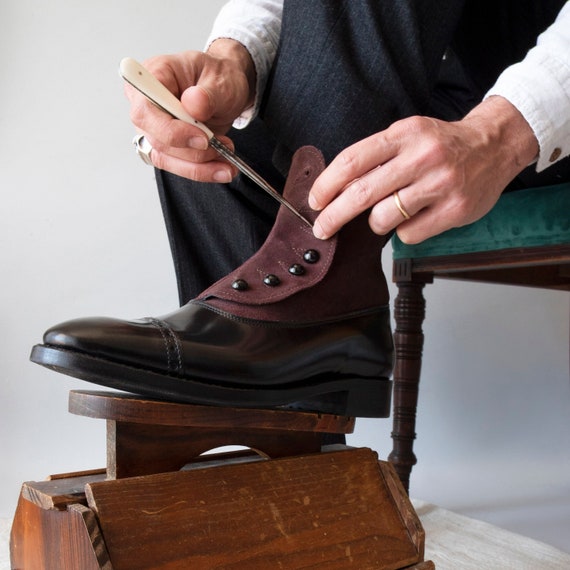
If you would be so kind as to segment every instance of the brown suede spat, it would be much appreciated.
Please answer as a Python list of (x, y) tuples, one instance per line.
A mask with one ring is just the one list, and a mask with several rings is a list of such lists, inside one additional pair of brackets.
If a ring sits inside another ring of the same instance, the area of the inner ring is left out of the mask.
[[(375, 235), (369, 228), (366, 215), (362, 215), (349, 223), (335, 236), (325, 241), (315, 238), (311, 230), (282, 205), (279, 211), (275, 224), (266, 241), (259, 251), (241, 266), (203, 292), (196, 300), (238, 317), (285, 323), (300, 323), (340, 318), (351, 313), (379, 308), (388, 302), (388, 292), (381, 265), (381, 249), (386, 241), (385, 237)], [(318, 214), (309, 207), (307, 201), (310, 188), (325, 166), (321, 153), (313, 147), (304, 147), (295, 152), (283, 195), (309, 220), (314, 221)]]
[[(264, 244), (256, 254), (240, 267), (213, 285), (199, 297), (205, 299), (212, 297), (245, 304), (260, 305), (277, 302), (298, 292), (313, 286), (324, 278), (331, 264), (337, 244), (337, 237), (324, 241), (315, 238), (310, 228), (285, 208), (281, 206), (274, 226)], [(308, 219), (313, 222), (317, 215), (308, 205), (307, 200), (309, 191), (317, 177), (324, 168), (324, 161), (319, 151), (312, 147), (304, 147), (294, 156), (283, 196)], [(307, 251), (317, 252), (318, 262), (308, 264), (303, 258)], [(279, 285), (269, 286), (263, 282), (269, 276), (275, 276), (279, 281)], [(296, 264), (302, 267), (303, 275), (295, 275), (289, 271)], [(239, 280), (248, 285), (242, 290), (237, 290), (231, 286)]]

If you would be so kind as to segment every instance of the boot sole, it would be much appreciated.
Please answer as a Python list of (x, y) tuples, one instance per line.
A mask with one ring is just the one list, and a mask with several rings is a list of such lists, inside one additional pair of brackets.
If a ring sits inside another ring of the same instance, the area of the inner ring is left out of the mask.
[(363, 378), (324, 374), (282, 386), (260, 387), (240, 387), (208, 383), (198, 378), (186, 378), (171, 376), (150, 370), (131, 366), (79, 352), (46, 345), (35, 345), (32, 350), (30, 360), (52, 370), (99, 385), (154, 398), (195, 404), (231, 407), (260, 408), (286, 408), (355, 417), (385, 418), (390, 416), (392, 383), (388, 378)]

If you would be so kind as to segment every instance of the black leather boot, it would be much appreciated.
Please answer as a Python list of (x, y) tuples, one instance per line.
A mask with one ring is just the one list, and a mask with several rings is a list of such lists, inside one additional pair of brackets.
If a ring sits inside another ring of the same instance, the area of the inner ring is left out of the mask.
[[(94, 383), (154, 397), (203, 404), (243, 407), (291, 407), (353, 416), (382, 417), (389, 416), (393, 352), (387, 287), (381, 266), (381, 249), (387, 239), (370, 232), (365, 215), (358, 217), (327, 242), (315, 239), (310, 229), (282, 207), (271, 232), (262, 248), (244, 264), (183, 307), (166, 316), (128, 321), (108, 318), (77, 319), (53, 327), (44, 334), (44, 343), (33, 348), (31, 361)], [(283, 194), (311, 221), (317, 216), (307, 205), (308, 191), (324, 166), (321, 154), (310, 146), (296, 152)]]

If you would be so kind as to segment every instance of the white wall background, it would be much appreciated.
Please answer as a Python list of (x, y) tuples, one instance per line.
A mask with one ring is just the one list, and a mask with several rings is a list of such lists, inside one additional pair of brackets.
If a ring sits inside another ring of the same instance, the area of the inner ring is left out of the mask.
[[(101, 467), (105, 462), (104, 422), (67, 414), (67, 391), (91, 386), (27, 362), (30, 349), (49, 326), (69, 318), (99, 314), (123, 317), (160, 315), (176, 307), (177, 298), (173, 271), (152, 173), (134, 154), (130, 141), (133, 133), (116, 65), (127, 54), (141, 60), (155, 54), (202, 48), (211, 22), (223, 1), (139, 0), (80, 2), (69, 0), (3, 0), (0, 6), (0, 284), (1, 290), (0, 379), (0, 516), (12, 516), (22, 481), (43, 479), (48, 474)], [(570, 384), (568, 374), (568, 331), (569, 297), (566, 293), (441, 281), (427, 288), (428, 313), (424, 367), (416, 449), (420, 460), (412, 479), (412, 496), (514, 528), (570, 551)], [(390, 420), (361, 420), (349, 443), (375, 448), (383, 458), (390, 452)]]

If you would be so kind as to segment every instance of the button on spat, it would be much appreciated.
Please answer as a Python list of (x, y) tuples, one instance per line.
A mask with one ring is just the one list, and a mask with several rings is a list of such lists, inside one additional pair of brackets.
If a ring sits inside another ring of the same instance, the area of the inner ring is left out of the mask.
[(306, 263), (313, 264), (318, 262), (320, 258), (320, 255), (318, 251), (313, 249), (309, 249), (303, 254), (303, 258)]
[(237, 279), (232, 282), (232, 288), (237, 291), (246, 291), (249, 287), (248, 282), (243, 279)]
[(279, 285), (280, 285), (281, 281), (280, 280), (276, 275), (272, 274), (267, 274), (263, 280), (264, 284), (270, 287), (275, 287)]

